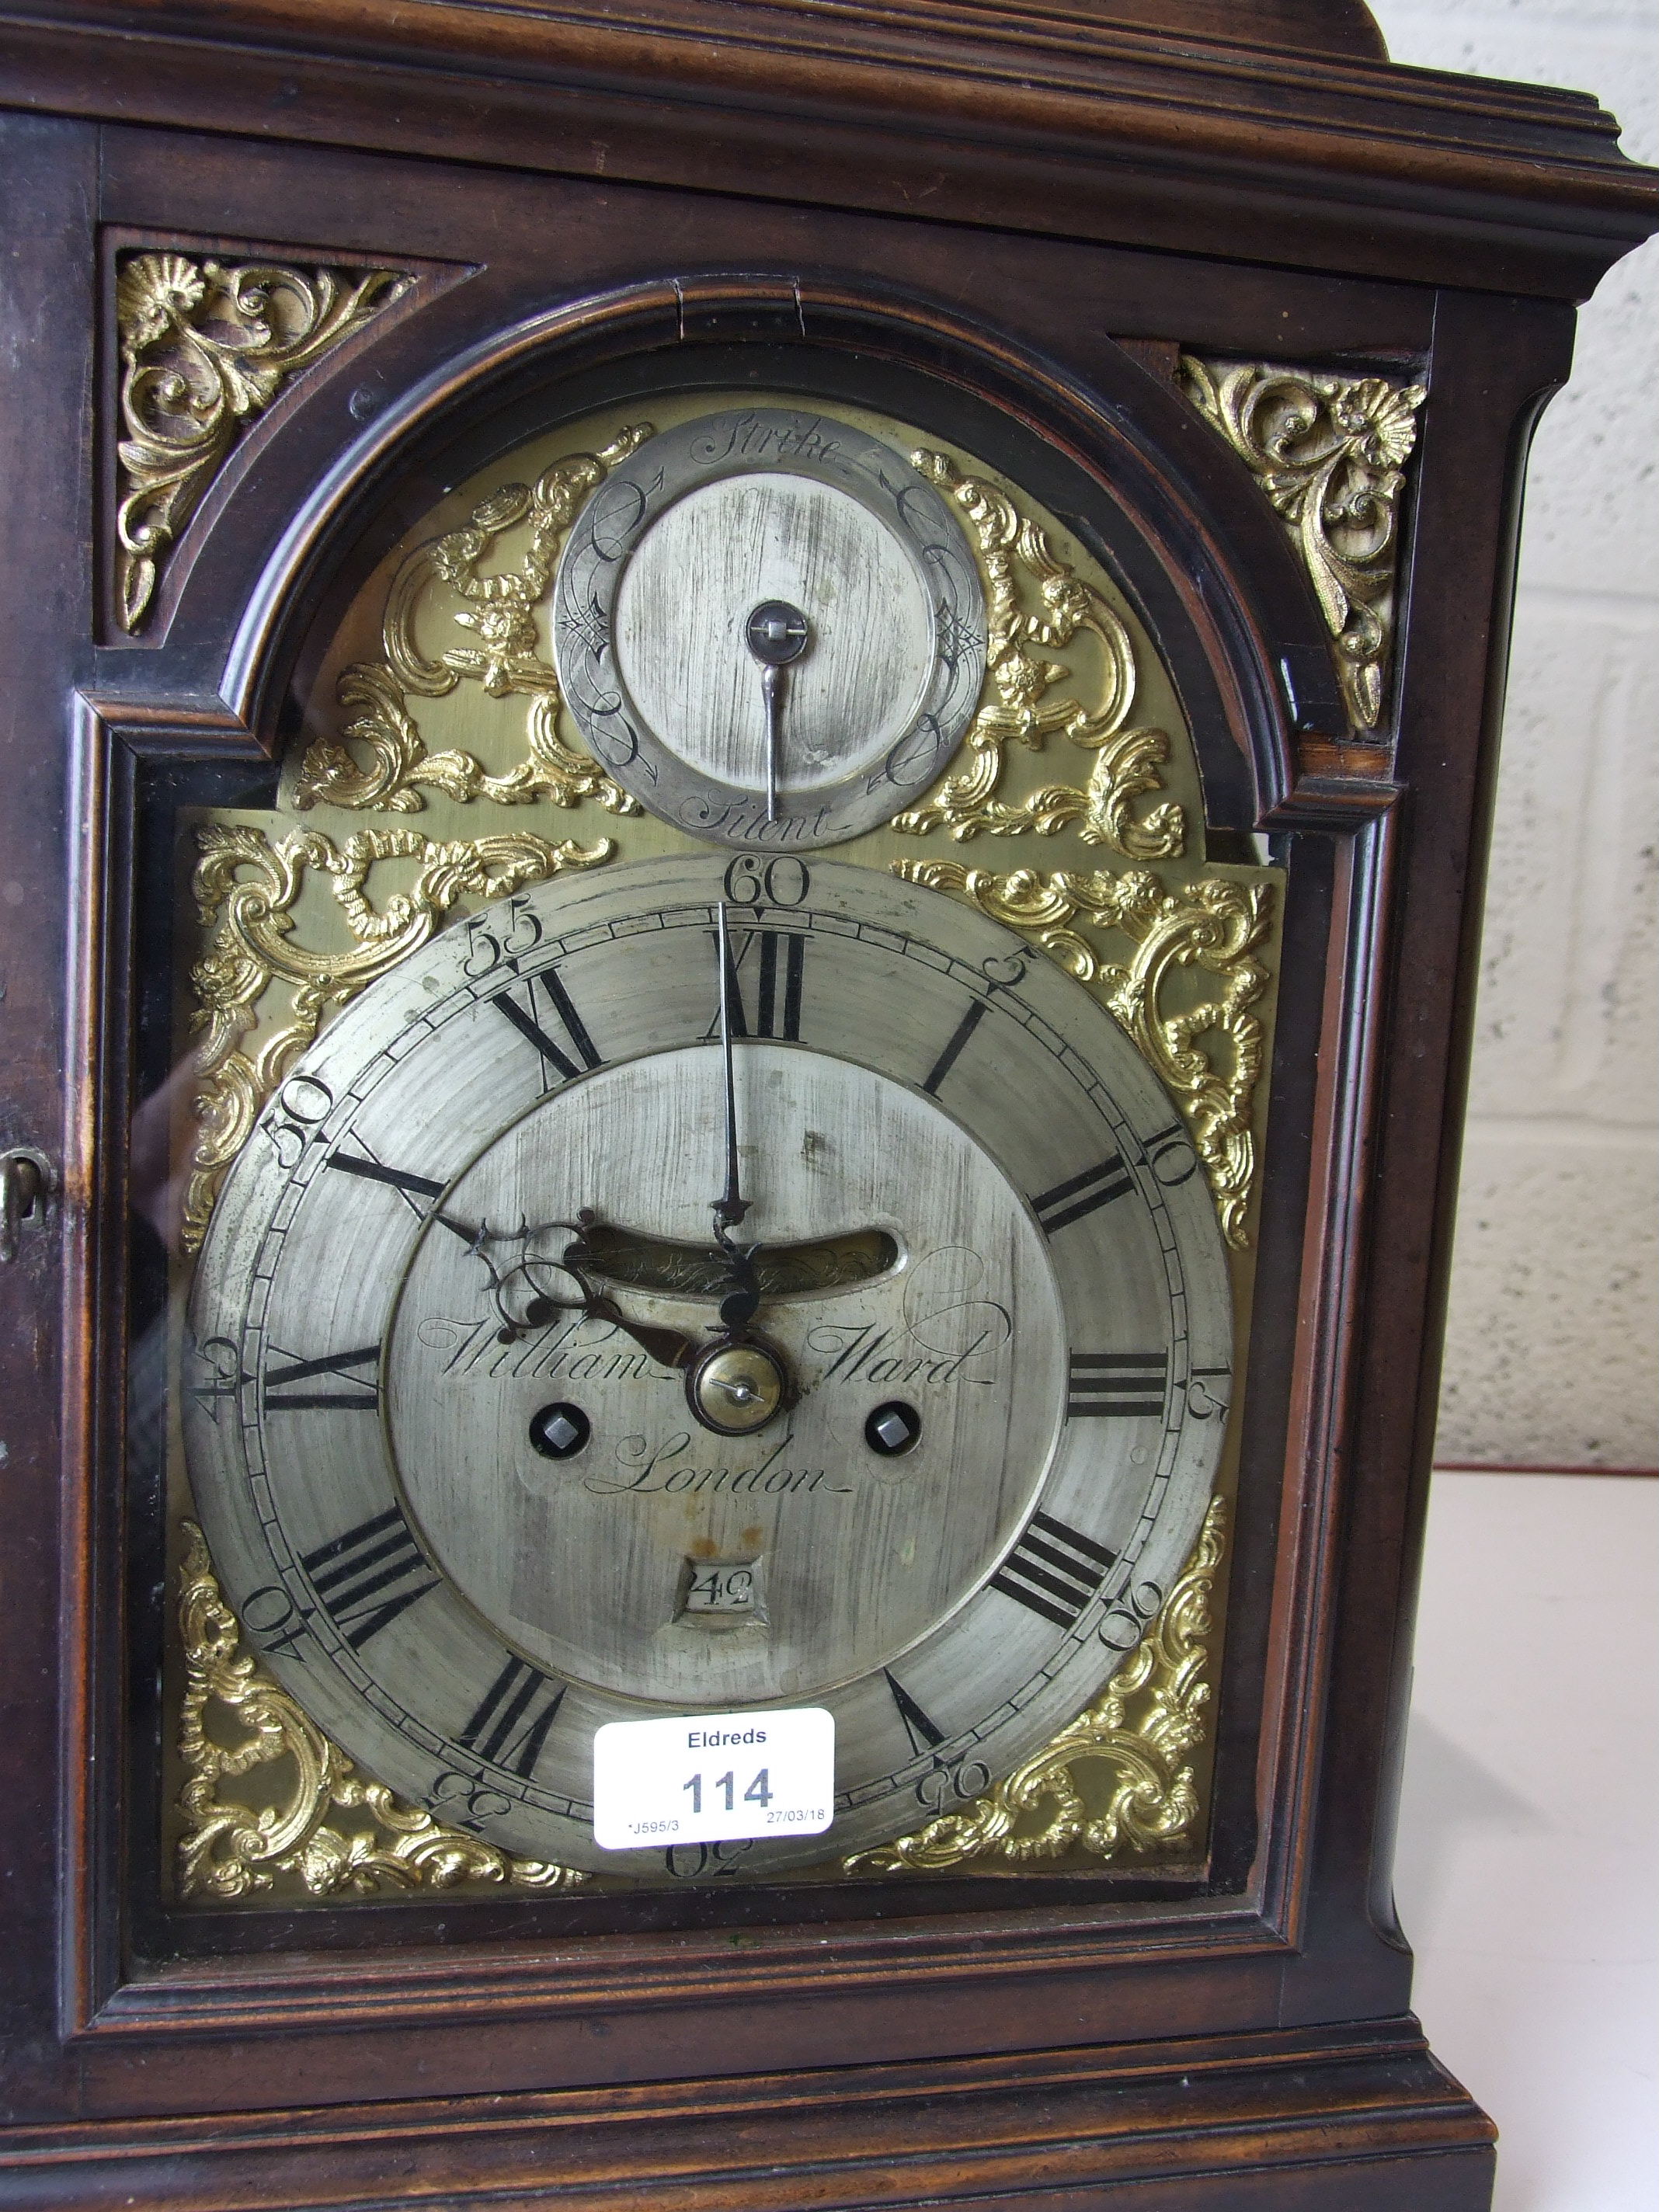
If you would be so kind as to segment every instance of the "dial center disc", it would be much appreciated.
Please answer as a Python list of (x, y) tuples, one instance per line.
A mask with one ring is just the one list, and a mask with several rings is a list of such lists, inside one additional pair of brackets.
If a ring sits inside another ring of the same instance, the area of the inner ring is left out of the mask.
[[(808, 478), (774, 474), (732, 477), (689, 493), (645, 531), (617, 588), (613, 650), (616, 667), (638, 712), (695, 772), (727, 785), (760, 787), (755, 764), (763, 757), (764, 708), (755, 665), (790, 665), (790, 781), (801, 791), (838, 786), (854, 768), (869, 772), (919, 717), (935, 663), (935, 617), (922, 574), (909, 551), (882, 520), (845, 490)], [(790, 649), (793, 625), (799, 624), (800, 647)], [(779, 617), (776, 649), (769, 634)]]
[[(447, 1194), (444, 1218), (492, 1227), (482, 1251), (434, 1219), (410, 1257), (386, 1359), (387, 1431), (410, 1520), (451, 1582), (535, 1664), (563, 1678), (691, 1709), (820, 1692), (892, 1661), (969, 1600), (1017, 1535), (1045, 1478), (1065, 1406), (1065, 1335), (1046, 1241), (1002, 1169), (929, 1097), (882, 1075), (811, 1049), (750, 1037), (735, 1055), (745, 1185), (764, 1285), (754, 1335), (735, 1339), (719, 1326), (724, 1272), (655, 1286), (593, 1274), (628, 1319), (675, 1331), (699, 1346), (684, 1374), (663, 1364), (611, 1321), (562, 1308), (500, 1342), (501, 1301), (516, 1316), (570, 1244), (569, 1223), (591, 1206), (627, 1234), (690, 1249), (710, 1240), (708, 1188), (724, 1127), (720, 1055), (711, 1044), (641, 1054), (559, 1090), (487, 1144)], [(760, 1560), (767, 1620), (714, 1638), (682, 1601), (687, 1560)], [(854, 1231), (885, 1237), (898, 1256), (880, 1273), (765, 1274), (766, 1255), (844, 1239)], [(707, 926), (672, 939), (685, 958), (659, 986), (665, 1019), (706, 981)], [(869, 1442), (871, 1413), (900, 1396), (921, 1415), (914, 1446), (898, 1454)], [(582, 1003), (597, 1003), (600, 961), (611, 959), (640, 1007), (635, 947), (590, 957)], [(523, 1054), (519, 1032), (492, 1013), (479, 1041)], [(562, 1457), (555, 1413), (586, 1437)]]

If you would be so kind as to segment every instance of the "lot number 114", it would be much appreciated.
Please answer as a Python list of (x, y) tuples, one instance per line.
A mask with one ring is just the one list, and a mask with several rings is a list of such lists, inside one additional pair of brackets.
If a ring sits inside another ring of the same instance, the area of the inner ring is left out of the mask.
[(594, 1737), (594, 1835), (605, 1850), (659, 1849), (690, 1843), (823, 1832), (832, 1822), (834, 1796), (834, 1721), (828, 1711), (809, 1708), (694, 1716), (603, 1726)]

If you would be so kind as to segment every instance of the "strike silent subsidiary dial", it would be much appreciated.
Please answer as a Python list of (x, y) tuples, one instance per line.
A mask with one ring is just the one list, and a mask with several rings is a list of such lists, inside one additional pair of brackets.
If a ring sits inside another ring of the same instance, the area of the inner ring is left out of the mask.
[(489, 1839), (529, 1856), (655, 1878), (663, 1855), (599, 1847), (590, 1800), (595, 1731), (640, 1717), (812, 1705), (834, 1715), (838, 1767), (833, 1833), (757, 1840), (744, 1863), (757, 1870), (879, 1843), (1010, 1771), (1094, 1698), (1180, 1574), (1214, 1482), (1232, 1355), (1227, 1262), (1201, 1168), (1158, 1083), (1107, 1012), (1055, 967), (963, 905), (836, 861), (692, 855), (539, 885), (444, 933), (353, 1002), (285, 1076), (220, 1194), (191, 1300), (185, 1435), (195, 1495), (218, 1574), (260, 1658), (363, 1769), (414, 1802), (443, 1807), (463, 1788)]
[(951, 507), (901, 453), (857, 428), (809, 410), (760, 408), (702, 416), (649, 440), (596, 489), (573, 530), (555, 580), (552, 639), (563, 694), (588, 745), (612, 776), (654, 812), (695, 835), (747, 849), (798, 850), (836, 843), (869, 830), (919, 798), (942, 773), (976, 712), (986, 667), (984, 595), (972, 552)]

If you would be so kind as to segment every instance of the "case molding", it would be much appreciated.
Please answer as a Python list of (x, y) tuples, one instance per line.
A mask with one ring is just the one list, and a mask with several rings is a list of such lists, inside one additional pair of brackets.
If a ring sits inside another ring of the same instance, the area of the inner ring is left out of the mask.
[(0, 2137), (0, 2177), (15, 2212), (164, 2202), (183, 2212), (388, 2212), (412, 2203), (539, 2206), (587, 2212), (648, 2202), (655, 2212), (867, 2212), (969, 2199), (985, 2212), (1086, 2212), (1101, 2204), (1157, 2205), (1159, 2212), (1484, 2212), (1491, 2186), (1492, 2127), (1462, 2088), (1437, 2064), (1409, 2015), (1343, 2027), (1155, 2042), (1106, 2051), (1062, 2050), (921, 2065), (845, 2067), (536, 2096), (495, 2095), (219, 2117), (213, 2121), (106, 2121)]
[(1578, 298), (1650, 228), (1650, 190), (1616, 149), (1617, 125), (1589, 95), (1390, 67), (1384, 60), (1273, 50), (1273, 40), (1159, 34), (1033, 5), (843, 0), (829, 10), (807, 0), (620, 0), (600, 17), (555, 2), (507, 11), (468, 0), (228, 0), (204, 23), (160, 0), (40, 0), (0, 17), (0, 55), (15, 102), (49, 112), (504, 165), (531, 170), (796, 199), (807, 171), (823, 204), (1206, 252), (1213, 250), (1215, 195), (1226, 200), (1229, 251), (1271, 262)]

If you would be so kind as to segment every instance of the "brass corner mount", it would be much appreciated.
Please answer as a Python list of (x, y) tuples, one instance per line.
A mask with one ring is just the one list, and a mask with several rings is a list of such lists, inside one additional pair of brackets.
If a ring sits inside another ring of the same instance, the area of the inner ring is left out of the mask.
[(115, 562), (118, 624), (130, 635), (141, 629), (149, 612), (167, 554), (246, 431), (295, 377), (410, 289), (414, 277), (394, 269), (227, 262), (173, 251), (136, 251), (117, 257), (115, 319), (120, 367)]
[(1314, 590), (1328, 632), (1352, 739), (1374, 741), (1384, 727), (1395, 636), (1400, 502), (1427, 386), (1400, 378), (1355, 376), (1268, 363), (1183, 356), (1179, 363), (1179, 387), (1249, 469), (1278, 514)]

